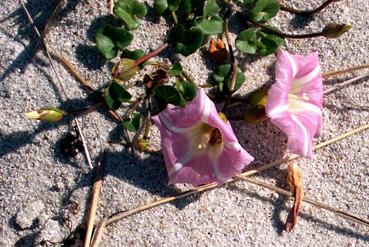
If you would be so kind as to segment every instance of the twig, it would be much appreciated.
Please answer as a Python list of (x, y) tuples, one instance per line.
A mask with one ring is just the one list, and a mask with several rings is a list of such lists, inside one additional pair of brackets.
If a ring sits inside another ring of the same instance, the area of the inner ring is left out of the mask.
[(231, 98), (232, 94), (234, 93), (234, 89), (237, 77), (237, 62), (235, 58), (234, 54), (229, 35), (229, 31), (228, 29), (229, 23), (230, 9), (226, 15), (226, 17), (224, 20), (224, 30), (227, 42), (229, 52), (232, 66), (232, 69), (231, 78), (229, 90), (228, 97), (227, 97), (222, 109), (222, 112), (225, 113)]
[[(68, 99), (68, 96), (62, 83), (58, 73), (51, 57), (50, 53), (49, 53), (46, 45), (43, 40), (41, 35), (32, 18), (28, 10), (25, 5), (23, 0), (19, 0), (19, 2), (24, 10), (26, 15), (36, 34), (40, 40), (45, 50), (45, 52), (54, 72), (56, 76), (63, 93), (65, 98)], [(88, 165), (90, 169), (93, 169), (92, 163), (89, 152), (88, 150), (86, 141), (82, 132), (79, 122), (77, 118), (74, 118), (74, 122), (77, 128), (78, 133), (81, 138), (82, 144), (83, 142), (84, 151), (87, 161)]]
[(294, 14), (305, 15), (313, 15), (321, 11), (325, 8), (330, 4), (333, 2), (335, 2), (338, 0), (328, 0), (321, 5), (315, 9), (311, 10), (299, 10), (291, 7), (285, 6), (281, 4), (280, 6), (281, 10), (289, 12)]
[[(55, 8), (54, 9), (52, 14), (49, 18), (45, 25), (43, 31), (42, 29), (41, 38), (43, 40), (47, 34), (55, 17), (64, 1), (65, 0), (58, 0), (58, 2)], [(38, 52), (41, 41), (42, 40), (38, 40), (36, 44), (35, 48), (31, 57), (33, 58), (36, 54)]]
[(335, 76), (347, 73), (354, 72), (354, 71), (364, 69), (369, 68), (369, 64), (364, 64), (362, 65), (356, 66), (345, 69), (337, 70), (338, 71), (333, 71), (325, 73), (322, 75), (324, 79), (334, 76)]
[[(369, 221), (363, 219), (359, 217), (343, 211), (332, 207), (323, 203), (319, 202), (316, 201), (306, 197), (302, 197), (302, 201), (311, 204), (315, 206), (326, 210), (332, 212), (338, 216), (346, 219), (366, 226), (369, 227)], [(236, 177), (256, 185), (272, 190), (280, 194), (290, 197), (292, 196), (292, 193), (288, 191), (278, 187), (259, 181), (255, 179), (240, 175)]]
[(115, 3), (113, 2), (116, 0), (109, 0), (109, 13), (112, 15), (114, 15), (114, 12), (113, 11)]
[(91, 92), (95, 92), (96, 90), (91, 86), (91, 82), (83, 77), (77, 70), (63, 55), (59, 55), (54, 53), (51, 53), (52, 58), (53, 57), (64, 66), (71, 75), (86, 89)]
[[(102, 183), (103, 174), (102, 169), (103, 164), (99, 163), (96, 168), (94, 183), (92, 189), (92, 197), (90, 201), (90, 206), (88, 216), (87, 227), (85, 240), (84, 245), (84, 247), (89, 247), (90, 245), (93, 228), (99, 199)], [(104, 157), (104, 153), (102, 157)]]
[[(164, 198), (142, 206), (120, 213), (114, 215), (108, 218), (101, 221), (98, 226), (95, 232), (93, 237), (93, 241), (91, 246), (98, 246), (101, 239), (106, 226), (120, 220), (143, 211), (174, 201), (182, 198), (196, 194), (202, 193), (206, 191), (211, 190), (219, 186), (215, 183), (204, 185), (188, 191), (170, 197)], [(271, 163), (252, 170), (247, 171), (242, 173), (228, 182), (233, 182), (238, 180), (242, 177), (250, 176), (265, 170), (270, 169), (279, 165), (283, 163), (297, 159), (300, 156), (296, 155), (292, 155), (290, 156)], [(358, 128), (347, 132), (341, 135), (317, 145), (312, 149), (316, 150), (343, 139), (360, 132), (365, 130), (369, 128), (369, 124), (362, 126)]]
[(324, 95), (326, 95), (336, 90), (344, 87), (352, 83), (367, 77), (369, 77), (369, 74), (363, 74), (365, 75), (358, 76), (351, 79), (345, 81), (341, 83), (335, 85), (328, 89), (324, 91)]

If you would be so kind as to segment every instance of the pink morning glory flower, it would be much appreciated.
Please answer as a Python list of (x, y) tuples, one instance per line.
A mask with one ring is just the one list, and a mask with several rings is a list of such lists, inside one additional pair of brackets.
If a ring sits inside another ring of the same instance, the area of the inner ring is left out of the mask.
[(223, 184), (230, 178), (239, 174), (245, 166), (252, 162), (254, 158), (243, 149), (239, 143), (231, 127), (229, 121), (224, 121), (219, 115), (213, 102), (208, 98), (203, 89), (199, 89), (195, 98), (187, 104), (185, 108), (173, 106), (169, 104), (165, 110), (153, 117), (153, 121), (160, 131), (161, 137), (161, 144), (169, 179), (169, 184), (182, 183), (187, 183), (195, 186), (212, 182)]
[(267, 115), (275, 125), (288, 135), (288, 141), (287, 146), (291, 152), (295, 153), (304, 157), (312, 158), (313, 137), (320, 134), (322, 127), (323, 86), (322, 81), (321, 69), (317, 52), (311, 53), (306, 56), (292, 55), (286, 51), (280, 50), (277, 55), (275, 71), (276, 81), (268, 92), (266, 107), (266, 111)]

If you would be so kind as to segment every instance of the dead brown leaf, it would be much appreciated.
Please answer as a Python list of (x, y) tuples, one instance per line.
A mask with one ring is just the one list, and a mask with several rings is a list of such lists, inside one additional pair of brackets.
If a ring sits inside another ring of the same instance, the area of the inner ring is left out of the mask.
[(292, 189), (294, 198), (294, 203), (288, 215), (284, 228), (285, 231), (290, 232), (294, 227), (297, 223), (297, 220), (299, 211), (302, 201), (304, 195), (304, 191), (302, 179), (302, 175), (300, 167), (296, 163), (292, 162), (288, 164), (288, 173), (287, 180), (289, 185)]

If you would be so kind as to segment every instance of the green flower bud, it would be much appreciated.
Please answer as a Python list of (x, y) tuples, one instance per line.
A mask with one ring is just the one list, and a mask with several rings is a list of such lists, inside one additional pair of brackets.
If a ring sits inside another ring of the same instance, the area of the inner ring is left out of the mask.
[(345, 33), (352, 28), (352, 26), (348, 24), (336, 24), (332, 23), (326, 25), (322, 32), (322, 36), (326, 37), (327, 38), (336, 38), (340, 36)]
[(29, 112), (27, 113), (26, 114), (27, 117), (32, 119), (39, 120), (47, 122), (57, 122), (61, 120), (67, 113), (57, 108), (53, 108), (51, 107), (49, 108), (42, 108), (38, 110)]
[(117, 80), (118, 81), (124, 81), (128, 80), (134, 76), (138, 70), (138, 66), (134, 64), (137, 62), (136, 61), (131, 59), (125, 58), (123, 58), (119, 63), (115, 64), (115, 65), (112, 70), (113, 79)]

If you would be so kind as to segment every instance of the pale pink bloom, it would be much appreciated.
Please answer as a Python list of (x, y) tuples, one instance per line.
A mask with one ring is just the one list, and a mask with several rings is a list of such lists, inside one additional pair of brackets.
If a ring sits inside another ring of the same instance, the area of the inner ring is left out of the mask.
[(291, 152), (310, 158), (312, 157), (313, 137), (320, 134), (322, 127), (323, 86), (322, 81), (321, 69), (317, 52), (311, 53), (306, 56), (294, 55), (290, 54), (286, 51), (280, 50), (277, 55), (275, 71), (276, 81), (268, 92), (266, 107), (266, 111), (267, 115), (275, 125), (288, 135), (288, 141), (287, 146)]
[(203, 89), (199, 89), (195, 98), (187, 104), (185, 108), (173, 106), (169, 104), (166, 109), (153, 118), (155, 125), (159, 128), (161, 135), (161, 144), (169, 179), (169, 184), (182, 183), (186, 183), (194, 185), (206, 184), (212, 182), (223, 184), (230, 178), (241, 173), (242, 169), (252, 161), (253, 157), (248, 154), (240, 145), (231, 127), (229, 121), (224, 121), (219, 115), (213, 102), (208, 98)]

